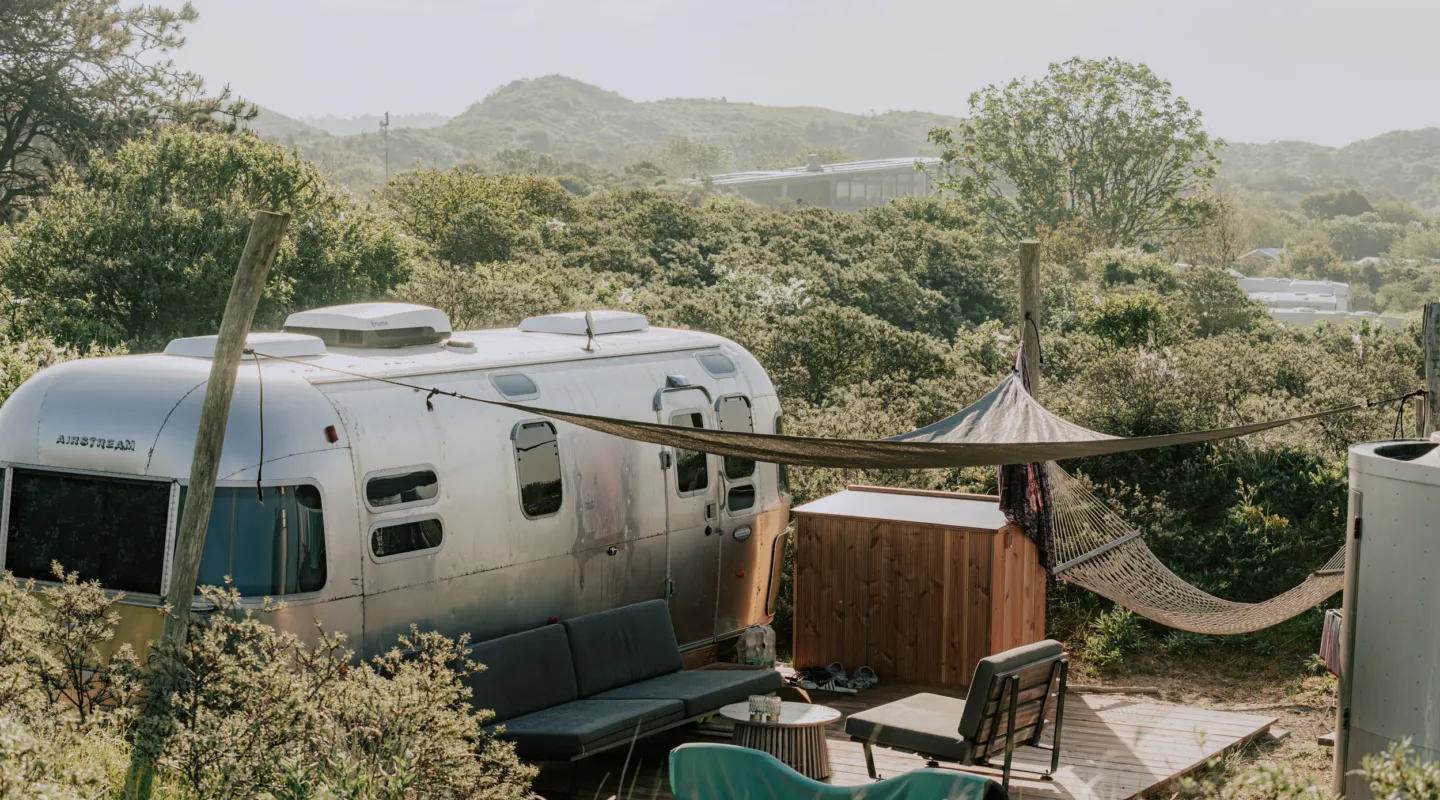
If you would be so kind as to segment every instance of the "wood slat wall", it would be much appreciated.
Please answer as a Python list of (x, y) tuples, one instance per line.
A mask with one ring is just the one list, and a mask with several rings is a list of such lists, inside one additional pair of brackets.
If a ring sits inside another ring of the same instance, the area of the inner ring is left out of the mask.
[(799, 666), (823, 665), (840, 660), (850, 671), (867, 664), (885, 679), (956, 685), (968, 685), (979, 658), (1044, 638), (1045, 577), (1032, 542), (1020, 532), (979, 530), (797, 513), (794, 627), (794, 659)]

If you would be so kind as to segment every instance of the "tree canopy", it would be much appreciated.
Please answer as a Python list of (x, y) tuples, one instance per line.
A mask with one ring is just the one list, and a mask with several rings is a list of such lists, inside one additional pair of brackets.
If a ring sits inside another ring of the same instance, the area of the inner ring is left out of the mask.
[(217, 117), (246, 118), (255, 113), (247, 104), (231, 100), (228, 90), (207, 98), (201, 77), (180, 69), (164, 55), (184, 44), (183, 29), (198, 18), (189, 2), (177, 10), (156, 6), (123, 7), (120, 0), (9, 0), (0, 9), (0, 159), (0, 219), (10, 218), (17, 200), (46, 192), (59, 164), (83, 162), (89, 149), (110, 147), (147, 127), (166, 121), (215, 125)]
[(255, 209), (286, 211), (294, 217), (268, 280), (256, 325), (274, 325), (295, 308), (374, 298), (404, 280), (411, 265), (411, 247), (389, 220), (359, 208), (326, 181), (312, 162), (251, 135), (202, 132), (172, 125), (125, 144), (112, 156), (97, 151), (84, 172), (61, 171), (52, 195), (14, 227), (15, 242), (0, 250), (0, 269), (10, 292), (24, 300), (24, 317), (66, 343), (129, 343), (141, 348), (160, 346), (171, 337), (212, 333), (217, 329)]
[(942, 148), (943, 186), (957, 194), (1009, 241), (1029, 237), (1079, 223), (1103, 246), (1168, 243), (1209, 222), (1217, 208), (1206, 192), (1217, 171), (1216, 149), (1224, 144), (1205, 133), (1200, 114), (1147, 67), (1113, 59), (1094, 61), (1076, 59), (1051, 65), (1046, 77), (1033, 81), (1015, 80), (1004, 86), (992, 85), (970, 96), (970, 116), (955, 128), (933, 129), (929, 140)]

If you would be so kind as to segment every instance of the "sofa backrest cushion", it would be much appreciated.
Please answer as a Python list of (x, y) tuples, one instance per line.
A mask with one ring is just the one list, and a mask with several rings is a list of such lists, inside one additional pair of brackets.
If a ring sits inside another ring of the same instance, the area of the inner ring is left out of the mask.
[(567, 634), (580, 696), (585, 697), (650, 678), (679, 671), (683, 665), (665, 600), (653, 600), (565, 620), (563, 624)]
[(980, 727), (988, 704), (998, 687), (992, 688), (993, 679), (998, 675), (1057, 658), (1064, 653), (1063, 644), (1054, 640), (1044, 640), (1012, 649), (981, 659), (977, 664), (967, 697), (959, 728), (960, 735), (973, 743), (980, 739)]
[(475, 644), (469, 652), (469, 658), (484, 665), (487, 669), (464, 680), (473, 691), (472, 704), (476, 709), (492, 709), (496, 715), (492, 722), (499, 722), (578, 699), (578, 692), (573, 663), (565, 630), (559, 625), (552, 625)]

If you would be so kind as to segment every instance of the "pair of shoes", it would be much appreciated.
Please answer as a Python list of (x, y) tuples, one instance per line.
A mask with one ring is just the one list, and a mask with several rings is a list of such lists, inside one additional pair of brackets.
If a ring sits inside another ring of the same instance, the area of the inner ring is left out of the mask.
[(878, 684), (879, 682), (878, 676), (873, 669), (867, 666), (863, 666), (856, 670), (854, 676), (850, 678), (849, 685), (856, 689), (862, 689), (869, 688)]
[(849, 682), (842, 670), (838, 675), (828, 668), (814, 667), (805, 667), (797, 670), (792, 681), (802, 689), (854, 694), (856, 690), (850, 687)]
[(878, 677), (874, 670), (867, 666), (863, 666), (856, 670), (853, 676), (848, 676), (841, 662), (832, 662), (826, 669), (831, 679), (838, 685), (857, 690), (869, 688), (879, 683)]

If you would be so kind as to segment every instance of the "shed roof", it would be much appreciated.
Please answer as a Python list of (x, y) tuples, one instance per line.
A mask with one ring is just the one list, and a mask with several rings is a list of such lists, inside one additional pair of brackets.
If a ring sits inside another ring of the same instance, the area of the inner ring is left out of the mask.
[(997, 530), (1008, 524), (1004, 514), (1000, 511), (997, 498), (939, 492), (912, 492), (853, 486), (844, 490), (793, 509), (798, 514), (888, 520), (907, 523), (990, 530)]

